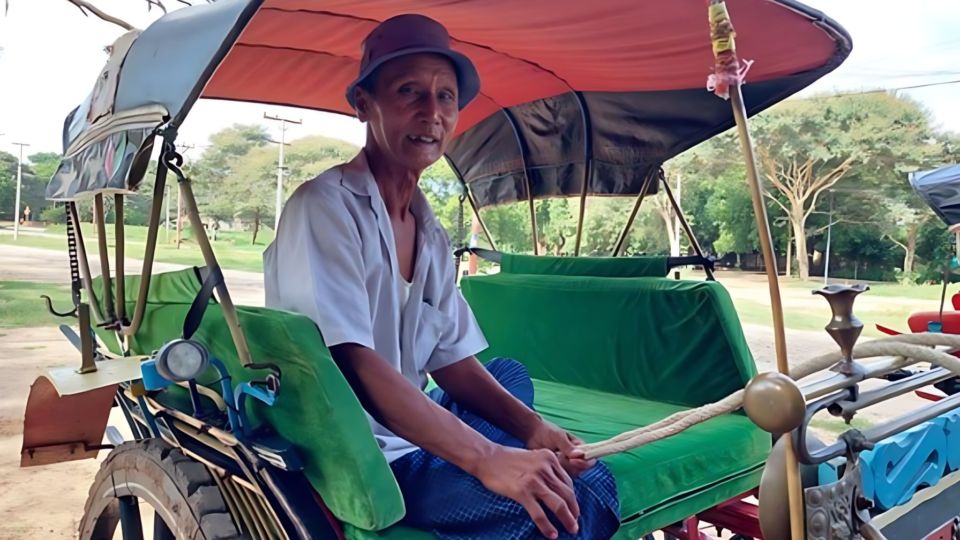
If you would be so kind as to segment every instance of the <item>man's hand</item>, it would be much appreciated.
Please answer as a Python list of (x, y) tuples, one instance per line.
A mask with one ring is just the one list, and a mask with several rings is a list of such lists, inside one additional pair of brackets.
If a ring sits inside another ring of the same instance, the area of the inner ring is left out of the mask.
[(528, 449), (546, 449), (557, 453), (561, 465), (570, 476), (575, 478), (596, 464), (596, 460), (586, 460), (582, 451), (576, 449), (575, 447), (584, 444), (582, 440), (547, 421), (541, 421), (525, 441)]
[(490, 491), (511, 499), (522, 505), (542, 534), (551, 539), (557, 538), (558, 532), (547, 516), (541, 504), (552, 512), (568, 532), (575, 535), (578, 531), (579, 508), (571, 479), (564, 470), (557, 455), (546, 449), (528, 450), (499, 446), (493, 454), (477, 463), (471, 473)]

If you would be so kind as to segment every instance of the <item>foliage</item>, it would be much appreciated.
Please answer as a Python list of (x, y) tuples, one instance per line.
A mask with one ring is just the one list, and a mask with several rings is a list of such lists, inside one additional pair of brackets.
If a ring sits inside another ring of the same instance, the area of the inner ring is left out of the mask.
[[(31, 210), (31, 220), (38, 220), (43, 210), (48, 204), (45, 198), (45, 191), (48, 178), (44, 178), (37, 174), (32, 167), (30, 162), (25, 159), (22, 165), (21, 178), (21, 195), (20, 206), (21, 216), (25, 207), (29, 206)], [(14, 220), (17, 178), (18, 156), (0, 150), (0, 219)]]

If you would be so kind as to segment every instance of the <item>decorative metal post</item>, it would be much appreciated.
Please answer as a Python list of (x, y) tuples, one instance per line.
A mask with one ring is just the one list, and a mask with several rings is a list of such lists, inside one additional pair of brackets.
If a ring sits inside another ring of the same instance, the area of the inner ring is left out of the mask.
[(857, 296), (870, 289), (867, 285), (861, 284), (851, 286), (835, 284), (826, 286), (812, 292), (825, 297), (829, 304), (832, 311), (832, 318), (825, 328), (828, 333), (840, 347), (843, 358), (832, 370), (847, 375), (852, 375), (863, 369), (853, 361), (852, 350), (862, 331), (864, 325), (853, 313), (853, 305)]

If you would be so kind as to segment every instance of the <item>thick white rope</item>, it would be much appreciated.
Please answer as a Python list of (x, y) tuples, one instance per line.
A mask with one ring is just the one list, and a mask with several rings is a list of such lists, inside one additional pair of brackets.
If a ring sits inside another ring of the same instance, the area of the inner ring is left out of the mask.
[[(677, 434), (695, 425), (717, 416), (735, 411), (742, 406), (744, 390), (740, 389), (719, 401), (693, 409), (676, 413), (650, 425), (626, 432), (606, 440), (580, 446), (588, 460), (627, 451)], [(960, 335), (929, 333), (918, 333), (881, 338), (855, 346), (852, 357), (859, 359), (883, 356), (904, 357), (904, 365), (921, 361), (943, 367), (960, 376), (960, 359), (929, 347), (944, 346), (952, 350), (960, 349)], [(791, 369), (790, 377), (798, 381), (834, 365), (842, 359), (842, 354), (838, 351), (816, 357)]]

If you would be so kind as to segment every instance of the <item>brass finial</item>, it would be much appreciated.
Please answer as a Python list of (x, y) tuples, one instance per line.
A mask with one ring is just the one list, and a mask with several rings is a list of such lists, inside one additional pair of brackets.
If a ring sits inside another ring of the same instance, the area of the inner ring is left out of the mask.
[(832, 284), (812, 292), (825, 297), (830, 305), (832, 312), (831, 321), (824, 327), (827, 332), (840, 347), (843, 358), (833, 369), (840, 373), (848, 375), (856, 373), (858, 369), (852, 358), (852, 350), (863, 329), (863, 324), (853, 313), (853, 306), (856, 296), (870, 289), (866, 284), (848, 285)]

